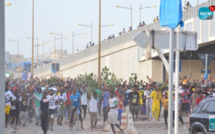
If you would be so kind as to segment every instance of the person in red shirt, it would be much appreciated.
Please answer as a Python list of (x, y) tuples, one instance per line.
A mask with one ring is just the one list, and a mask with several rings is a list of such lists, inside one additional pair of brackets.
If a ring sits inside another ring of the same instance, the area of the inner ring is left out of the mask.
[(121, 115), (123, 112), (123, 102), (124, 98), (123, 97), (122, 92), (123, 91), (119, 90), (119, 96), (117, 97), (118, 101), (118, 119), (120, 123), (121, 126)]
[(196, 101), (196, 106), (204, 99), (203, 94), (200, 90), (200, 94)]
[(116, 97), (118, 98), (119, 97), (120, 85), (119, 86), (118, 84), (117, 89), (115, 92)]
[(187, 92), (188, 87), (186, 85), (184, 91), (185, 92), (182, 92), (181, 96), (183, 100), (182, 101), (182, 110), (186, 115), (186, 117), (188, 113), (189, 101), (189, 96), (190, 94), (188, 90)]
[(71, 103), (70, 98), (71, 94), (72, 94), (68, 88), (66, 90), (66, 98), (67, 98), (65, 103), (68, 117), (69, 120), (71, 112), (71, 106), (70, 108)]

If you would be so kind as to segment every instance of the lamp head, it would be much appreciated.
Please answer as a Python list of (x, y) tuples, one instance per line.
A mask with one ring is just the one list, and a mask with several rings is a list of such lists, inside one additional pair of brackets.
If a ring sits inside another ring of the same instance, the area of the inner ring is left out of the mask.
[(7, 4), (4, 5), (6, 6), (11, 6), (12, 4), (11, 3), (7, 3)]

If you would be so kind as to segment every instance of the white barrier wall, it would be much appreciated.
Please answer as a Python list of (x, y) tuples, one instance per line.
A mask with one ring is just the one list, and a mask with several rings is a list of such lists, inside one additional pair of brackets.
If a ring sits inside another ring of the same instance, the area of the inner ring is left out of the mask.
[[(107, 66), (110, 70), (110, 72), (114, 72), (118, 78), (123, 78), (124, 80), (128, 79), (131, 75), (131, 73), (137, 73), (139, 78), (143, 79), (142, 78), (148, 76), (146, 75), (152, 76), (152, 65), (155, 64), (160, 64), (161, 68), (163, 66), (162, 65), (161, 61), (157, 60), (148, 60), (150, 61), (139, 62), (137, 58), (138, 56), (138, 51), (136, 43), (132, 41), (127, 43), (126, 43), (112, 48), (104, 51), (102, 51), (101, 56), (102, 56), (101, 61), (101, 67)], [(93, 55), (77, 60), (66, 65), (60, 67), (60, 70), (57, 75), (60, 76), (67, 77), (71, 77), (71, 78), (75, 77), (80, 74), (90, 73), (92, 72), (97, 75), (98, 63), (97, 57), (98, 55), (97, 54), (93, 54)], [(54, 74), (51, 72), (51, 68), (47, 71), (43, 72), (41, 67), (41, 73), (36, 74), (35, 77), (49, 77)], [(160, 70), (156, 69), (155, 73), (162, 74), (160, 68)], [(158, 79), (157, 77), (156, 80), (161, 80), (161, 75)]]

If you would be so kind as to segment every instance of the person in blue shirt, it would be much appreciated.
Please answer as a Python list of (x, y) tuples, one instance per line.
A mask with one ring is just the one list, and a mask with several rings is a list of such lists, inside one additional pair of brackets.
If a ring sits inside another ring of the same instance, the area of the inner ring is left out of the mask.
[(71, 103), (73, 107), (72, 114), (70, 122), (70, 128), (74, 122), (73, 121), (75, 111), (76, 113), (78, 108), (80, 112), (79, 114), (79, 118), (81, 123), (81, 128), (84, 129), (83, 126), (82, 116), (80, 104), (81, 104), (81, 97), (79, 93), (76, 93), (76, 90), (73, 90), (73, 93), (70, 97)]

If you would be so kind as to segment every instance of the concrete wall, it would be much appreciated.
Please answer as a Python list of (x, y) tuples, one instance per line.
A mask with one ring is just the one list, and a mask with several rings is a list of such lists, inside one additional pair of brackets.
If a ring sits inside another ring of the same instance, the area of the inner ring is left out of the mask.
[[(131, 75), (131, 73), (137, 73), (139, 78), (141, 79), (146, 78), (147, 75), (151, 77), (153, 72), (152, 69), (153, 64), (155, 66), (154, 67), (162, 64), (161, 61), (155, 60), (151, 60), (139, 62), (137, 58), (138, 56), (138, 52), (137, 45), (132, 40), (131, 42), (125, 43), (104, 51), (102, 51), (101, 56), (101, 68), (105, 67), (106, 65), (110, 70), (110, 72), (114, 72), (118, 78), (123, 78), (124, 80), (128, 80), (128, 79)], [(60, 67), (60, 72), (56, 75), (60, 76), (61, 75), (65, 77), (71, 77), (71, 78), (75, 77), (80, 74), (91, 73), (93, 73), (97, 75), (98, 69), (98, 63), (97, 54), (92, 54), (94, 55), (88, 56), (70, 63), (66, 65)], [(54, 74), (49, 70), (42, 73), (38, 73), (35, 77), (49, 77)], [(161, 77), (159, 74), (159, 77), (156, 77), (156, 80), (161, 81)], [(156, 69), (156, 73), (157, 73), (161, 74), (161, 70)]]
[[(205, 76), (203, 75), (205, 74), (201, 73), (201, 69), (204, 69), (204, 67), (201, 61), (199, 60), (182, 60), (182, 72), (180, 72), (180, 77), (186, 76), (189, 77), (191, 72), (192, 72), (192, 75), (191, 82), (193, 82), (193, 79), (198, 79), (200, 83), (201, 77), (201, 76)], [(211, 62), (208, 68), (209, 70), (210, 68), (211, 72), (209, 75), (210, 77), (211, 75), (210, 80), (211, 78), (215, 79), (215, 60)], [(167, 72), (165, 72), (166, 77), (167, 75), (166, 79), (168, 77)]]
[[(183, 60), (182, 63), (182, 72), (180, 74), (181, 77), (185, 75), (187, 75), (189, 78), (189, 75), (192, 71), (192, 82), (194, 78), (195, 79), (199, 79), (199, 80), (202, 78), (200, 77), (205, 75), (201, 73), (201, 69), (204, 69), (204, 67), (201, 61), (199, 60), (190, 60), (192, 61), (187, 60)], [(211, 70), (211, 74), (209, 74), (215, 76), (215, 61), (212, 61), (208, 68), (209, 69)]]
[[(138, 54), (137, 45), (132, 41), (112, 48), (107, 50), (103, 51), (101, 55), (102, 56), (101, 61), (101, 67), (107, 66), (110, 70), (110, 72), (114, 72), (118, 78), (123, 78), (123, 80), (128, 80), (131, 75), (131, 73), (137, 73), (138, 75), (138, 79), (140, 80), (141, 79), (146, 80), (146, 76), (152, 77), (153, 80), (158, 82), (162, 82), (163, 80), (163, 64), (161, 60), (154, 59), (142, 61), (139, 62), (137, 56), (138, 58)], [(97, 54), (96, 54), (84, 58), (68, 64), (61, 67), (61, 71), (55, 75), (59, 76), (68, 77), (74, 78), (80, 74), (91, 73), (97, 74), (98, 65)], [(180, 74), (181, 77), (185, 75), (189, 76), (192, 71), (193, 76), (192, 79), (193, 82), (193, 79), (200, 79), (203, 74), (201, 73), (201, 69), (205, 69), (204, 68), (200, 60), (182, 60), (182, 71)], [(209, 67), (212, 76), (215, 76), (215, 61), (212, 61)], [(36, 76), (39, 77), (48, 77), (54, 74), (50, 70), (39, 75)]]

